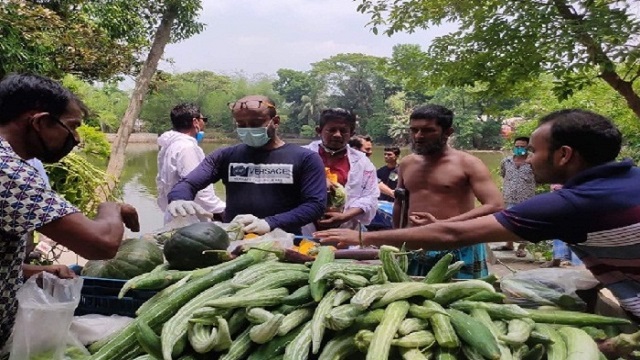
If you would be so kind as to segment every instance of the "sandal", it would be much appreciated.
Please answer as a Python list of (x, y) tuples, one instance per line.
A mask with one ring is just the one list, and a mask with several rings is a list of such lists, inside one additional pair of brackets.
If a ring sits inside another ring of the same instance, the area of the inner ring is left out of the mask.
[(527, 253), (525, 249), (517, 249), (515, 252), (516, 257), (523, 258), (527, 256)]
[(505, 245), (501, 245), (503, 246), (494, 247), (496, 248), (491, 248), (491, 250), (496, 251), (511, 251), (515, 249), (513, 247), (509, 247)]
[(541, 268), (545, 268), (560, 267), (560, 262), (557, 260), (553, 260), (545, 262), (540, 265)]

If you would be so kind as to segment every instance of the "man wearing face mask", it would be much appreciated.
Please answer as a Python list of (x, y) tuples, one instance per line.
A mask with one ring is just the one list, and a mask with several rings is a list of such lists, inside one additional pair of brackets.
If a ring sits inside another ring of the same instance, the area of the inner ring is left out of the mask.
[(45, 266), (23, 265), (25, 254), (25, 233), (35, 230), (88, 259), (108, 259), (114, 256), (123, 238), (124, 226), (139, 232), (138, 216), (134, 208), (128, 205), (108, 202), (99, 205), (97, 215), (93, 220), (87, 218), (71, 204), (50, 189), (41, 175), (27, 160), (37, 158), (46, 163), (57, 162), (69, 153), (79, 142), (77, 130), (87, 113), (87, 109), (78, 98), (55, 81), (35, 75), (9, 75), (0, 82), (0, 349), (11, 333), (17, 308), (16, 293), (22, 283), (23, 277), (29, 277), (43, 270), (65, 278), (75, 276), (70, 269), (62, 265)]
[[(469, 219), (493, 213), (503, 208), (502, 196), (492, 179), (489, 170), (477, 157), (450, 147), (447, 142), (453, 131), (453, 112), (443, 106), (430, 104), (416, 108), (410, 116), (409, 124), (411, 136), (413, 153), (405, 157), (399, 165), (397, 187), (406, 189), (409, 195), (408, 224), (400, 224), (401, 207), (399, 201), (394, 202), (394, 228), (421, 226), (434, 222), (451, 222)], [(454, 253), (455, 259), (464, 261), (465, 265), (459, 273), (460, 278), (477, 278), (487, 275), (486, 246), (482, 244), (456, 249)], [(412, 275), (424, 275), (445, 252), (432, 251), (412, 258), (410, 262), (409, 271)], [(475, 208), (476, 198), (482, 204)]]
[(244, 231), (248, 233), (264, 234), (276, 228), (295, 234), (301, 234), (301, 226), (321, 217), (326, 203), (326, 188), (324, 167), (318, 154), (293, 144), (287, 144), (277, 136), (277, 129), (281, 123), (273, 101), (265, 96), (251, 95), (229, 104), (242, 144), (219, 149), (206, 156), (199, 166), (174, 186), (168, 197), (169, 203), (168, 210), (174, 216), (196, 215), (203, 216), (211, 216), (208, 212), (193, 201), (197, 192), (209, 185), (221, 180), (226, 187), (227, 205), (224, 215), (224, 222), (236, 221), (244, 225)]
[[(324, 164), (332, 173), (337, 175), (337, 182), (345, 187), (346, 199), (344, 209), (327, 209), (323, 217), (316, 222), (308, 224), (303, 230), (303, 235), (308, 235), (317, 229), (323, 229), (341, 227), (355, 229), (359, 225), (364, 226), (369, 225), (376, 214), (379, 192), (375, 167), (364, 152), (353, 149), (348, 144), (355, 131), (356, 119), (352, 112), (339, 108), (330, 108), (321, 113), (316, 131), (322, 140), (313, 142), (306, 147), (319, 154)], [(334, 191), (331, 184), (327, 184), (328, 191)]]
[[(165, 224), (171, 221), (173, 217), (167, 210), (168, 203), (167, 196), (175, 184), (181, 179), (185, 177), (203, 161), (206, 155), (198, 144), (204, 136), (204, 129), (208, 119), (203, 116), (198, 106), (190, 103), (184, 103), (176, 106), (171, 110), (170, 117), (173, 129), (162, 134), (158, 139), (160, 150), (158, 154), (158, 174), (156, 178), (158, 197), (157, 202), (160, 208), (165, 214)], [(194, 202), (222, 221), (222, 214), (226, 206), (225, 202), (216, 196), (214, 188), (211, 184), (198, 192)]]
[[(517, 137), (514, 141), (513, 155), (505, 158), (501, 161), (500, 170), (500, 174), (503, 179), (503, 195), (505, 204), (507, 209), (512, 207), (517, 204), (529, 199), (535, 196), (536, 183), (531, 165), (526, 160), (528, 156), (527, 149), (529, 142), (529, 137)], [(514, 250), (514, 246), (513, 242), (508, 242), (503, 246), (493, 248), (494, 251), (510, 251)], [(517, 257), (526, 257), (525, 243), (520, 243), (515, 253)]]

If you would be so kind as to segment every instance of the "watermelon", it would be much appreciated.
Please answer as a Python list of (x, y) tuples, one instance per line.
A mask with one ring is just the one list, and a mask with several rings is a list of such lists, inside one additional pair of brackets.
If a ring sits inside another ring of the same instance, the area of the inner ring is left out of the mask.
[(109, 260), (94, 260), (88, 261), (83, 268), (82, 275), (85, 276), (127, 280), (152, 270), (157, 266), (164, 262), (162, 251), (154, 242), (141, 239), (126, 239), (122, 243), (115, 257)]
[[(230, 244), (229, 236), (226, 231), (217, 225), (211, 222), (198, 222), (179, 229), (165, 242), (163, 247), (164, 255), (171, 268), (179, 270), (190, 270), (212, 266), (229, 259), (229, 255), (226, 251)], [(220, 251), (217, 253), (202, 253), (209, 250), (215, 250)]]

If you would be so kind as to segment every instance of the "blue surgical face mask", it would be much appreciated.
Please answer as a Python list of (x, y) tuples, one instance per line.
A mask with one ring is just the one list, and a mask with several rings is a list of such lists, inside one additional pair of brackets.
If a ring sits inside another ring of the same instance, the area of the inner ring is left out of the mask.
[(195, 136), (198, 143), (201, 143), (204, 138), (204, 136), (205, 132), (203, 131), (198, 131)]
[(270, 137), (268, 134), (268, 124), (267, 127), (261, 127), (239, 128), (236, 129), (238, 135), (241, 141), (245, 144), (252, 147), (261, 147), (265, 145), (270, 141)]
[(527, 154), (527, 149), (524, 147), (515, 147), (513, 150), (514, 155), (517, 156), (523, 156)]

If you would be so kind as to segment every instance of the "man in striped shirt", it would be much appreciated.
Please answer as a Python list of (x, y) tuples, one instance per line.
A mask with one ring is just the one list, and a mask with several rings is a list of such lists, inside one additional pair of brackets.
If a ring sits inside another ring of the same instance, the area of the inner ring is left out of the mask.
[[(622, 135), (609, 119), (589, 111), (577, 110), (560, 110), (541, 118), (538, 128), (532, 134), (529, 149), (533, 155), (526, 160), (532, 165), (536, 182), (564, 184), (561, 190), (539, 195), (501, 212), (465, 221), (451, 222), (439, 222), (420, 227), (362, 234), (364, 245), (392, 244), (399, 245), (406, 241), (408, 247), (429, 250), (456, 248), (484, 242), (505, 242), (515, 237), (533, 242), (556, 238), (566, 242), (598, 280), (618, 298), (623, 308), (637, 321), (640, 317), (640, 169), (629, 160), (614, 162), (621, 148)], [(334, 229), (313, 234), (326, 243), (358, 244), (357, 233)]]

